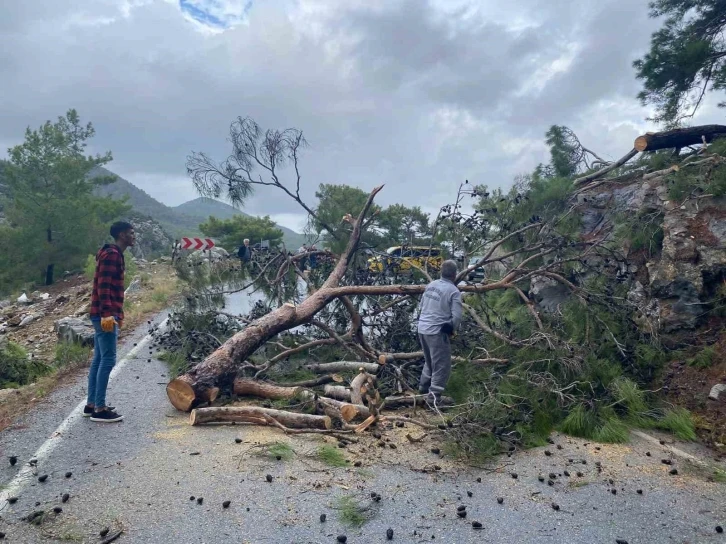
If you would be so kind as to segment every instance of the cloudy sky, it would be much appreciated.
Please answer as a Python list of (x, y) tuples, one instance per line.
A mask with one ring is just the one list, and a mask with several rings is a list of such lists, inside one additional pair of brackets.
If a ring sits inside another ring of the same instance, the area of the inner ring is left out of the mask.
[[(516, 174), (527, 172), (548, 157), (543, 134), (552, 123), (569, 125), (585, 144), (605, 157), (618, 158), (631, 148), (634, 137), (652, 127), (645, 119), (649, 113), (634, 99), (640, 87), (630, 63), (645, 51), (658, 22), (649, 19), (645, 0), (280, 0), (11, 0), (0, 3), (0, 154), (21, 140), (24, 129), (61, 115), (71, 106), (96, 127), (95, 150), (114, 152), (111, 169), (166, 204), (176, 205), (197, 196), (184, 170), (189, 151), (204, 151), (222, 160), (230, 150), (226, 137), (231, 120), (249, 115), (264, 128), (301, 128), (311, 144), (302, 159), (303, 186), (310, 202), (319, 183), (344, 183), (368, 189), (385, 182), (379, 202), (417, 205), (433, 213), (452, 198), (461, 180), (508, 188)], [(269, 214), (286, 226), (300, 228), (300, 209), (271, 189), (261, 188), (245, 207), (248, 213)], [(715, 115), (711, 104), (699, 116), (704, 122)]]

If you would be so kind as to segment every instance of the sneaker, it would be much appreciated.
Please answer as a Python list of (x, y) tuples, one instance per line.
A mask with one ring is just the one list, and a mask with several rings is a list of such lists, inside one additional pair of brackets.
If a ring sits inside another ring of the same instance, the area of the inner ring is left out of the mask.
[[(84, 408), (82, 416), (85, 417), (89, 417), (93, 414), (94, 408), (91, 408), (86, 405)], [(111, 406), (107, 407), (109, 410), (113, 410), (116, 408), (114, 407)]]
[(123, 416), (117, 413), (108, 407), (103, 410), (99, 412), (94, 411), (90, 418), (91, 421), (98, 422), (117, 422), (123, 420)]

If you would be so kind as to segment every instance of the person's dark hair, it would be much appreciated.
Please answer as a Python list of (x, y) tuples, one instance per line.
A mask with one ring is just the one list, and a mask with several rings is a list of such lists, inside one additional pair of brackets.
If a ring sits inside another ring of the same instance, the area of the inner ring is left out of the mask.
[(118, 240), (120, 234), (126, 231), (130, 230), (134, 228), (130, 223), (123, 221), (119, 221), (112, 224), (110, 228), (110, 234), (114, 240)]
[(442, 263), (441, 270), (441, 278), (447, 279), (453, 282), (456, 278), (457, 272), (457, 265), (455, 261), (451, 260), (447, 260)]

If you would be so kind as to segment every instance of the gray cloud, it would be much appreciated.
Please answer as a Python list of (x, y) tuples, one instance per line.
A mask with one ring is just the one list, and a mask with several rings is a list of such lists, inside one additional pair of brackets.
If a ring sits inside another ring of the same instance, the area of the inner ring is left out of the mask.
[[(319, 183), (346, 183), (367, 189), (386, 182), (381, 203), (401, 202), (434, 210), (444, 203), (463, 179), (507, 187), (515, 174), (528, 171), (547, 157), (542, 135), (552, 123), (568, 124), (593, 148), (609, 155), (623, 154), (644, 127), (647, 113), (634, 100), (638, 87), (630, 62), (646, 49), (656, 23), (648, 19), (646, 5), (618, 0), (552, 1), (523, 0), (505, 5), (495, 1), (453, 0), (295, 0), (246, 3), (239, 0), (193, 0), (195, 8), (211, 7), (211, 15), (227, 24), (240, 19), (242, 23), (222, 31), (206, 31), (170, 0), (100, 0), (80, 5), (72, 0), (33, 0), (3, 3), (0, 9), (0, 75), (2, 82), (0, 144), (18, 143), (26, 126), (36, 126), (74, 107), (98, 129), (94, 144), (100, 150), (112, 149), (115, 159), (109, 167), (164, 202), (177, 204), (196, 196), (185, 172), (185, 156), (191, 151), (205, 151), (222, 160), (230, 150), (226, 139), (229, 123), (238, 115), (253, 117), (263, 128), (301, 127), (311, 144), (303, 159), (304, 192), (310, 201)], [(271, 190), (260, 189), (247, 204), (246, 212), (284, 217), (289, 225), (300, 209)]]

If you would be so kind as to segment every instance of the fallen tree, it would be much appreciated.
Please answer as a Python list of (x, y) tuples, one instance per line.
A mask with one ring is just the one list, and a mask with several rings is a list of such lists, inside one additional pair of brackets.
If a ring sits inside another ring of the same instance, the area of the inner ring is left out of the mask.
[[(453, 204), (444, 206), (427, 234), (430, 247), (438, 238), (463, 249), (466, 256), (479, 255), (479, 260), (460, 267), (457, 284), (466, 302), (462, 326), (451, 342), (454, 371), (450, 383), (453, 397), (438, 402), (435, 424), (418, 422), (446, 433), (459, 448), (510, 447), (531, 442), (525, 433), (540, 433), (554, 422), (583, 423), (591, 427), (581, 432), (598, 440), (613, 430), (613, 418), (628, 416), (620, 391), (638, 389), (630, 380), (640, 368), (633, 362), (643, 336), (630, 319), (632, 307), (615, 276), (630, 267), (626, 257), (608, 238), (611, 226), (584, 237), (578, 228), (576, 194), (562, 194), (563, 180), (542, 178), (542, 171), (526, 183), (518, 183), (508, 195), (463, 183)], [(395, 421), (385, 410), (427, 407), (424, 396), (416, 394), (424, 356), (415, 329), (417, 302), (435, 273), (427, 264), (413, 263), (408, 274), (398, 273), (403, 260), (371, 249), (364, 259), (357, 253), (363, 234), (379, 228), (372, 207), (378, 188), (353, 210), (346, 210), (338, 228), (326, 215), (324, 231), (348, 242), (338, 255), (328, 251), (316, 267), (305, 267), (306, 258), (324, 256), (316, 251), (295, 254), (271, 252), (252, 274), (240, 275), (244, 281), (215, 290), (218, 296), (243, 290), (263, 292), (265, 299), (244, 316), (217, 313), (242, 323), (241, 329), (214, 341), (200, 333), (194, 339), (208, 338), (202, 357), (166, 387), (173, 406), (186, 411), (196, 408), (194, 422), (222, 422), (237, 419), (239, 423), (271, 425), (290, 433), (293, 427), (269, 414), (209, 412), (199, 406), (229, 392), (241, 397), (275, 400), (289, 411), (314, 412), (329, 419), (333, 429), (296, 429), (326, 432), (337, 429), (360, 432), (382, 421)], [(262, 146), (245, 146), (247, 136), (234, 133), (232, 163), (194, 173), (197, 181), (216, 176), (215, 191), (243, 191), (245, 183), (258, 183), (249, 166), (260, 163), (273, 180), (268, 185), (280, 187), (276, 169), (283, 157), (297, 166), (295, 152), (283, 140), (298, 141), (294, 134), (272, 133)], [(642, 155), (635, 169), (628, 165), (628, 180), (640, 179), (655, 183), (691, 168), (706, 170), (720, 167), (718, 160), (704, 156), (669, 167), (655, 160), (649, 169)], [(578, 193), (615, 178), (605, 178), (639, 152), (633, 149), (623, 159), (587, 176)], [(372, 272), (365, 259), (371, 255), (395, 261), (390, 274)], [(548, 291), (564, 291), (556, 307), (544, 312), (540, 303)], [(230, 277), (223, 265), (207, 274), (206, 284), (229, 282)], [(462, 203), (465, 196), (478, 198), (474, 213), (464, 214)], [(284, 192), (299, 200), (299, 191), (287, 188)], [(485, 278), (468, 279), (482, 269)], [(312, 216), (319, 208), (304, 205)], [(591, 164), (607, 164), (599, 158)]]
[(214, 402), (220, 389), (215, 384), (230, 380), (236, 373), (236, 365), (243, 361), (265, 342), (279, 333), (308, 322), (337, 295), (336, 290), (359, 243), (367, 213), (375, 197), (383, 186), (372, 191), (363, 209), (355, 220), (351, 219), (353, 230), (345, 251), (339, 258), (333, 271), (321, 287), (298, 306), (287, 304), (247, 325), (243, 331), (235, 335), (206, 359), (188, 372), (172, 380), (167, 387), (167, 394), (173, 406), (179, 410), (188, 411), (202, 402)]

